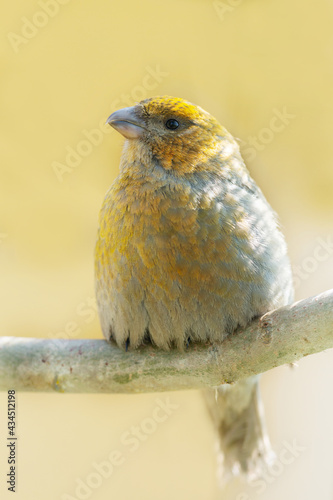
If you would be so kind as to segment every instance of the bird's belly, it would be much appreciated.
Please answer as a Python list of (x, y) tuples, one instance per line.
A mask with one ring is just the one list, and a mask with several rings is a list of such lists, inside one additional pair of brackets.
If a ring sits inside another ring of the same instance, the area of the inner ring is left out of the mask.
[(254, 263), (240, 258), (239, 250), (229, 235), (220, 233), (204, 238), (199, 223), (189, 229), (189, 225), (171, 230), (169, 224), (164, 230), (160, 225), (147, 220), (146, 225), (141, 220), (139, 225), (125, 223), (123, 231), (118, 227), (110, 238), (121, 243), (111, 251), (101, 243), (99, 250), (99, 270), (97, 274), (97, 295), (103, 331), (106, 337), (114, 337), (118, 343), (123, 345), (127, 340), (135, 347), (143, 341), (144, 336), (148, 331), (152, 342), (165, 349), (173, 342), (181, 348), (188, 337), (196, 341), (221, 340), (238, 326), (247, 324), (253, 316), (266, 310), (264, 303), (267, 297), (263, 276), (257, 273)]

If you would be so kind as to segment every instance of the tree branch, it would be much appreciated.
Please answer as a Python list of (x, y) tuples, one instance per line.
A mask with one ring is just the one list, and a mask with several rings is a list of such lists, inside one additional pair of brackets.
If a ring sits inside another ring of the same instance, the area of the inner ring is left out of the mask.
[(194, 389), (234, 382), (252, 375), (258, 374), (283, 364), (293, 362), (305, 356), (333, 347), (333, 289), (321, 294), (265, 314), (261, 319), (253, 321), (246, 329), (238, 331), (217, 345), (192, 345), (183, 353), (173, 350), (165, 352), (148, 345), (133, 351), (125, 352), (114, 345), (103, 340), (69, 340), (0, 337), (0, 390), (14, 389), (18, 391), (52, 391), (78, 393), (136, 393), (190, 389)]

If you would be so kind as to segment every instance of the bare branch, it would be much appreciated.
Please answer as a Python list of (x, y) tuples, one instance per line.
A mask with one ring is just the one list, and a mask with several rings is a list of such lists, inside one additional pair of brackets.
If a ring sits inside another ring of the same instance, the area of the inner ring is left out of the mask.
[(125, 352), (114, 345), (102, 340), (61, 340), (5, 337), (0, 338), (0, 390), (14, 389), (20, 391), (53, 391), (77, 393), (138, 393), (187, 389), (194, 389), (234, 382), (252, 375), (264, 372), (275, 367), (333, 347), (333, 289), (319, 295), (273, 311), (266, 314), (259, 320), (252, 322), (246, 329), (237, 331), (219, 345), (192, 345), (182, 353), (174, 350), (166, 352), (147, 346), (134, 351)]

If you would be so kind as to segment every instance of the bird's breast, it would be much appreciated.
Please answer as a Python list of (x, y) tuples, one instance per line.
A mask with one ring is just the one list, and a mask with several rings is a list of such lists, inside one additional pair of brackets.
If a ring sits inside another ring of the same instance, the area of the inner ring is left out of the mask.
[(244, 263), (239, 257), (243, 247), (247, 245), (250, 237), (246, 220), (246, 213), (230, 199), (229, 195), (227, 206), (223, 206), (223, 196), (218, 203), (210, 193), (192, 189), (186, 185), (162, 186), (158, 189), (151, 190), (147, 183), (138, 190), (132, 184), (126, 187), (115, 186), (107, 196), (101, 212), (99, 236), (96, 249), (97, 277), (101, 273), (107, 274), (109, 278), (119, 282), (119, 287), (124, 288), (134, 280), (144, 288), (158, 287), (169, 293), (175, 282), (180, 288), (197, 293), (199, 289), (206, 291), (212, 290), (225, 295), (226, 291), (221, 285), (221, 280), (247, 281), (253, 278), (253, 270), (250, 262)]

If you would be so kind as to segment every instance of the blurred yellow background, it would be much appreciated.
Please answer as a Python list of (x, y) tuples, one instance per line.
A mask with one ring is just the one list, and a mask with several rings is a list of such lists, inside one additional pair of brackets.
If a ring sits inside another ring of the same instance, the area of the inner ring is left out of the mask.
[[(333, 255), (332, 211), (333, 207), (333, 3), (329, 1), (199, 0), (84, 2), (61, 0), (20, 0), (6, 5), (1, 24), (1, 110), (0, 261), (1, 335), (68, 338), (101, 338), (94, 302), (93, 257), (99, 207), (108, 187), (117, 174), (122, 144), (122, 136), (102, 125), (112, 111), (153, 95), (174, 95), (192, 101), (213, 114), (239, 140), (250, 171), (279, 215), (295, 272), (296, 298), (311, 296), (332, 287)], [(155, 500), (276, 499), (333, 499), (332, 469), (333, 430), (332, 372), (333, 351), (303, 359), (295, 370), (283, 366), (262, 376), (262, 388), (271, 440), (278, 453), (295, 442), (302, 450), (295, 453), (294, 460), (269, 473), (262, 489), (235, 480), (220, 493), (216, 485), (212, 427), (198, 391), (155, 395), (96, 395), (18, 394), (18, 463), (17, 500), (78, 498)], [(132, 452), (121, 444), (121, 436), (150, 416), (159, 399), (168, 397), (177, 410)], [(0, 394), (0, 498), (13, 498), (6, 488), (6, 394)], [(97, 466), (116, 450), (124, 451), (125, 459), (101, 484), (93, 483)], [(91, 485), (76, 491), (80, 480)]]

